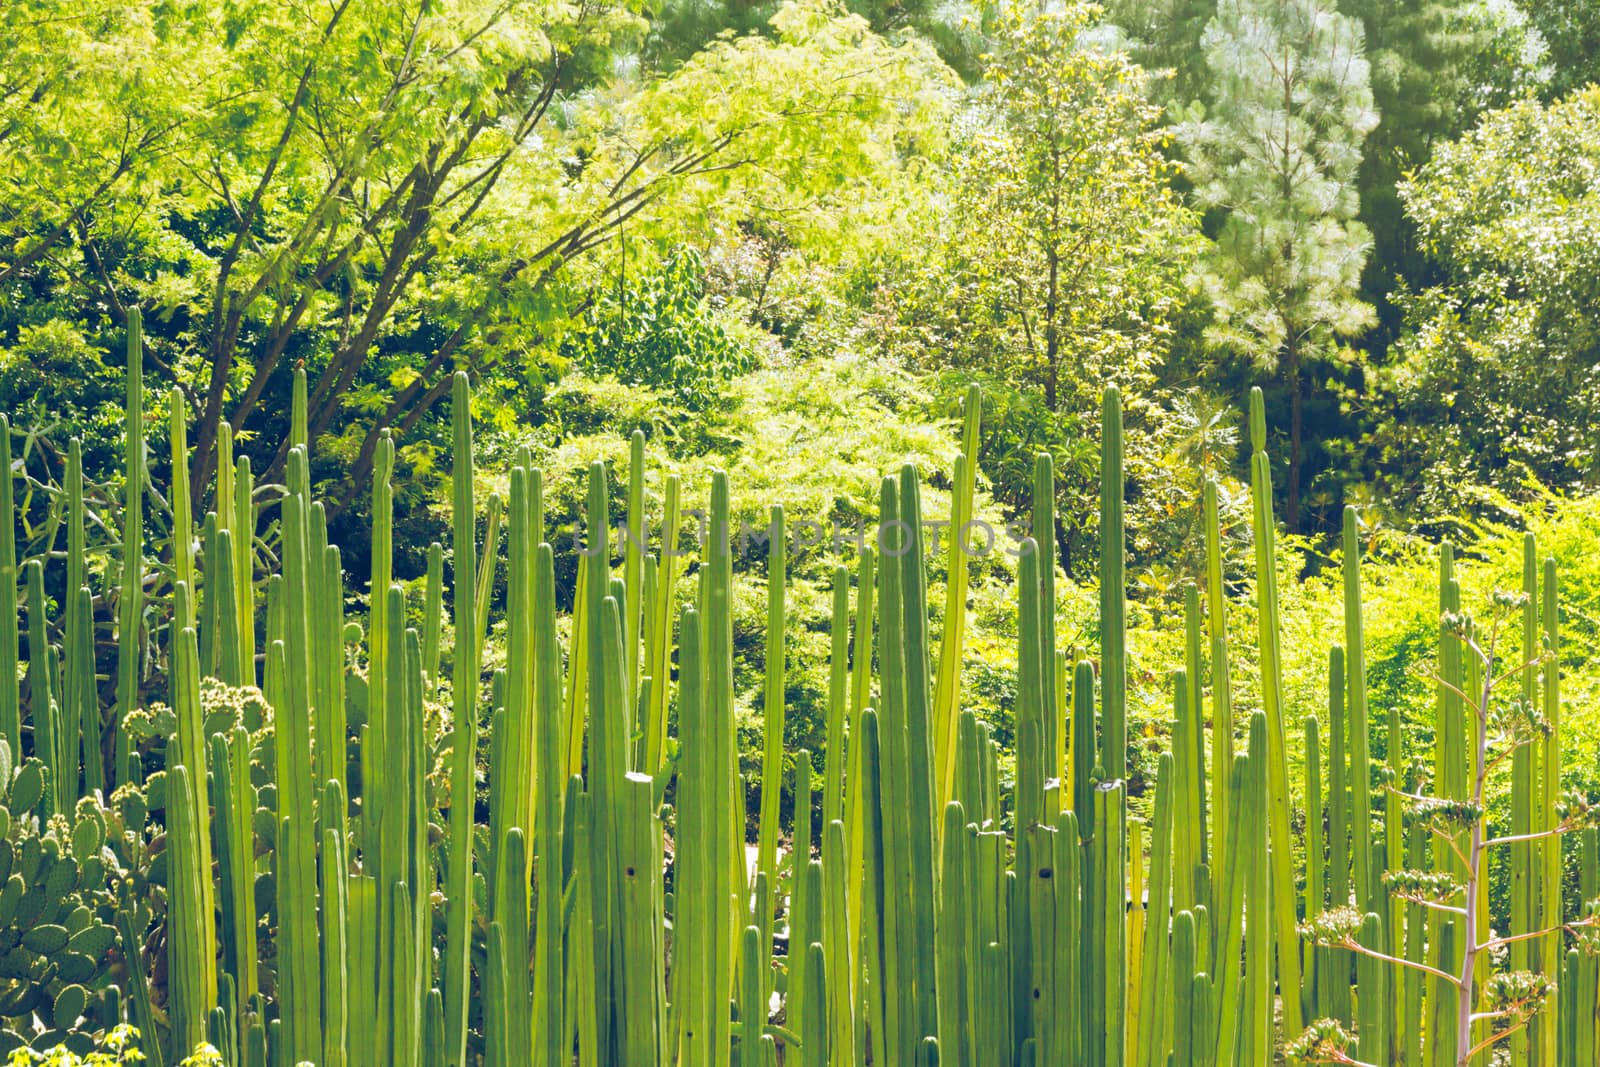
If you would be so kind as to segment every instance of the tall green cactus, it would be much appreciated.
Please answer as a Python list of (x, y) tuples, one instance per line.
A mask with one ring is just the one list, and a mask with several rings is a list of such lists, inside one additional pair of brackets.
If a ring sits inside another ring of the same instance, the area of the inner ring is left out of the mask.
[[(1351, 898), (1349, 769), (1347, 764), (1345, 702), (1346, 668), (1342, 646), (1334, 646), (1329, 651), (1329, 724), (1327, 870), (1327, 899), (1335, 906), (1346, 906)], [(1352, 1023), (1349, 979), (1351, 962), (1343, 949), (1324, 949), (1320, 958), (1317, 1011), (1320, 1016), (1334, 1018), (1342, 1024)], [(1397, 852), (1397, 862), (1404, 855)]]
[[(1559, 637), (1559, 602), (1555, 559), (1545, 558), (1542, 568), (1541, 613), (1543, 626), (1542, 707), (1546, 731), (1539, 754), (1541, 811), (1537, 829), (1550, 834), (1538, 843), (1540, 867), (1540, 925), (1549, 931), (1538, 944), (1540, 969), (1547, 978), (1557, 979), (1563, 954), (1560, 926), (1563, 920), (1561, 841), (1553, 832), (1560, 823), (1558, 809), (1561, 786), (1561, 727)], [(1559, 1031), (1559, 1005), (1553, 1004), (1536, 1018), (1536, 1064), (1556, 1063), (1556, 1042)]]
[[(1171, 960), (1167, 918), (1173, 903), (1173, 863), (1182, 853), (1175, 842), (1183, 832), (1175, 828), (1175, 807), (1191, 801), (1184, 789), (1186, 783), (1171, 752), (1160, 755), (1156, 784), (1155, 818), (1152, 829), (1149, 886), (1144, 908), (1146, 928), (1140, 972), (1139, 1032), (1133, 1035), (1132, 1067), (1165, 1067), (1173, 1027), (1165, 1012)], [(1180, 704), (1187, 698), (1181, 672), (1175, 675), (1176, 701)], [(1135, 898), (1132, 905), (1137, 914), (1141, 902)]]
[(1211, 759), (1213, 782), (1211, 821), (1210, 866), (1214, 875), (1220, 875), (1226, 868), (1225, 842), (1232, 817), (1231, 769), (1233, 760), (1233, 726), (1225, 598), (1221, 550), (1218, 487), (1215, 480), (1208, 478), (1203, 487), (1203, 523), (1206, 548), (1206, 598), (1212, 694), (1212, 730)]
[[(1055, 482), (1051, 457), (1047, 452), (1036, 456), (1034, 475), (1033, 538), (1038, 555), (1039, 608), (1037, 617), (1039, 649), (1039, 694), (1045, 782), (1059, 782), (1063, 777), (1064, 751), (1063, 726), (1056, 719), (1058, 680), (1056, 676), (1057, 654), (1055, 607)], [(1053, 820), (1060, 809), (1059, 786), (1047, 786), (1045, 794), (1045, 816)]]
[(455, 469), (453, 474), (454, 530), (455, 661), (452, 688), (453, 717), (449, 855), (447, 865), (447, 927), (444, 960), (445, 1046), (449, 1064), (465, 1067), (468, 1011), (470, 995), (468, 966), (473, 908), (472, 883), (473, 862), (472, 835), (477, 730), (477, 698), (479, 657), (476, 618), (476, 545), (470, 387), (465, 372), (455, 373), (452, 397)]
[[(142, 505), (144, 492), (143, 369), (142, 319), (137, 307), (128, 312), (127, 361), (124, 448), (125, 466), (120, 588), (118, 611), (117, 716), (123, 719), (138, 706), (140, 677), (139, 642), (143, 613), (144, 538)], [(15, 619), (12, 523), (8, 473), (5, 498), (0, 505), (0, 601), (0, 618)], [(14, 629), (9, 647), (0, 633), (0, 731), (9, 731), (16, 714), (14, 703), (8, 703), (4, 690), (14, 688), (15, 670)], [(113, 782), (119, 782), (124, 774), (130, 752), (120, 733), (113, 768)], [(6, 425), (0, 422), (0, 434), (8, 440), (0, 446), (0, 460), (9, 472), (9, 436)], [(7, 732), (4, 736), (14, 744), (18, 735)]]
[(947, 556), (943, 635), (941, 639), (932, 709), (935, 733), (934, 750), (936, 765), (936, 801), (942, 805), (953, 797), (962, 682), (961, 674), (967, 619), (966, 604), (970, 578), (970, 551), (968, 528), (974, 517), (974, 499), (977, 469), (982, 394), (978, 385), (969, 386), (963, 401), (962, 449), (955, 461)]
[(1271, 468), (1265, 449), (1266, 439), (1264, 401), (1258, 387), (1250, 396), (1250, 421), (1253, 515), (1252, 523), (1255, 545), (1256, 585), (1262, 700), (1266, 716), (1266, 747), (1270, 847), (1273, 939), (1278, 967), (1277, 977), (1283, 996), (1283, 1027), (1288, 1039), (1297, 1037), (1303, 1027), (1299, 997), (1293, 993), (1301, 988), (1293, 848), (1290, 830), (1291, 814), (1278, 615), (1276, 529), (1273, 516)]
[[(939, 1031), (934, 955), (937, 938), (936, 903), (938, 888), (935, 850), (937, 835), (932, 718), (924, 541), (919, 472), (908, 463), (900, 472), (899, 518), (905, 523), (909, 539), (899, 562), (902, 568), (904, 707), (909, 776), (907, 780), (911, 873), (915, 880), (913, 904), (919, 1038), (936, 1037)], [(888, 670), (895, 668), (891, 657)]]
[[(1262, 704), (1235, 754), (1218, 486), (1204, 490), (1205, 584), (1183, 587), (1183, 668), (1173, 672), (1172, 749), (1156, 757), (1152, 821), (1130, 764), (1120, 398), (1108, 388), (1103, 407), (1100, 669), (1054, 645), (1052, 465), (1037, 462), (1035, 523), (1018, 564), (1015, 774), (1003, 796), (999, 730), (959, 706), (965, 620), (964, 557), (951, 539), (942, 645), (932, 651), (920, 475), (908, 465), (881, 483), (881, 545), (862, 550), (852, 621), (848, 569), (833, 568), (823, 767), (796, 752), (790, 878), (776, 867), (788, 609), (781, 523), (768, 570), (767, 734), (756, 870), (748, 872), (735, 714), (734, 581), (727, 477), (715, 473), (695, 602), (674, 619), (680, 483), (668, 478), (660, 555), (646, 539), (644, 439), (633, 438), (626, 485), (628, 539), (612, 576), (606, 468), (592, 465), (565, 672), (555, 550), (545, 543), (542, 476), (523, 447), (508, 469), (503, 572), (497, 495), (479, 547), (467, 379), (455, 384), (454, 659), (443, 659), (444, 551), (430, 548), (418, 626), (395, 578), (392, 439), (377, 445), (364, 678), (345, 629), (342, 558), (310, 486), (304, 375), (298, 373), (283, 495), (259, 560), (250, 466), (223, 433), (199, 558), (182, 461), (175, 472), (172, 625), (155, 624), (172, 690), (166, 783), (167, 919), (159, 937), (122, 915), (130, 1014), (154, 1030), (162, 1003), (147, 967), (163, 944), (173, 1048), (210, 1036), (231, 1064), (351, 1067), (668, 1065), (797, 1064), (1094, 1064), (1225, 1067), (1272, 1062), (1280, 1052), (1471, 1067), (1501, 1037), (1484, 1010), (1511, 995), (1532, 1028), (1513, 1053), (1555, 1067), (1588, 1063), (1597, 1041), (1595, 964), (1566, 954), (1559, 925), (1587, 914), (1563, 896), (1556, 833), (1584, 827), (1583, 805), (1561, 799), (1555, 572), (1525, 546), (1522, 695), (1553, 736), (1514, 749), (1511, 841), (1492, 837), (1482, 816), (1487, 686), (1498, 676), (1443, 557), (1435, 789), (1449, 803), (1431, 805), (1403, 758), (1399, 711), (1388, 708), (1382, 833), (1374, 833), (1356, 516), (1344, 526), (1345, 646), (1329, 651), (1328, 718), (1306, 717), (1304, 852), (1286, 832), (1288, 791), (1274, 531), (1260, 396), (1251, 415)], [(27, 561), (28, 698), (0, 677), (0, 709), (29, 707), (37, 765), (13, 796), (23, 811), (84, 820), (101, 776), (82, 450), (71, 449), (62, 510), (68, 546), (60, 647), (52, 646), (42, 560)], [(278, 559), (266, 582), (265, 689), (272, 717), (216, 718), (209, 671), (231, 688), (255, 684), (257, 565)], [(477, 703), (492, 596), (504, 574), (505, 654), (489, 688), (488, 825), (478, 819)], [(142, 568), (142, 426), (129, 417), (122, 582)], [(1512, 941), (1488, 929), (1488, 849), (1504, 844), (1533, 872), (1511, 879)], [(118, 721), (136, 706), (141, 620), (118, 617)], [(969, 393), (951, 520), (973, 515), (978, 395)], [(103, 820), (128, 819), (106, 847), (145, 848), (144, 791), (131, 782)], [(1600, 889), (1600, 838), (1586, 828), (1574, 854), (1585, 899)], [(1538, 978), (1489, 972), (1501, 946), (1518, 965), (1564, 979), (1558, 1006)], [(788, 914), (787, 983), (769, 966), (777, 908)], [(183, 411), (171, 409), (173, 458), (185, 460)], [(0, 872), (36, 861), (5, 841)], [(53, 1014), (79, 1018), (87, 1006), (68, 993)], [(1204, 683), (1210, 673), (1212, 733), (1206, 758)], [(1422, 900), (1458, 880), (1446, 909)], [(431, 708), (448, 675), (452, 713)], [(7, 886), (0, 909), (33, 907)], [(130, 732), (113, 771), (132, 770)], [(0, 635), (19, 654), (18, 617)], [(811, 823), (820, 786), (820, 851)], [(352, 725), (360, 763), (346, 766)]]
[(1124, 490), (1121, 394), (1115, 386), (1108, 386), (1103, 397), (1100, 524), (1100, 602), (1102, 701), (1101, 749), (1099, 761), (1109, 782), (1126, 778), (1126, 644)]
[(16, 518), (14, 498), (10, 421), (4, 414), (0, 414), (0, 475), (4, 483), (0, 490), (0, 737), (11, 752), (21, 753), (21, 691), (18, 681), (19, 653), (19, 632), (17, 595), (18, 577), (15, 537)]
[[(763, 693), (763, 754), (761, 768), (760, 808), (757, 871), (765, 876), (769, 887), (776, 887), (778, 882), (777, 855), (783, 759), (783, 735), (785, 719), (785, 655), (786, 528), (782, 506), (772, 506), (768, 531), (767, 582), (767, 615), (765, 633), (765, 681)], [(757, 916), (757, 926), (761, 933), (761, 957), (756, 965), (763, 976), (770, 974), (773, 915), (765, 911)]]
[[(1325, 844), (1321, 749), (1321, 723), (1314, 714), (1304, 718), (1305, 824), (1305, 878), (1304, 915), (1311, 916), (1321, 913), (1327, 906), (1327, 893), (1330, 880)], [(1302, 987), (1299, 993), (1303, 1012), (1308, 1019), (1316, 1017), (1322, 987), (1334, 979), (1321, 973), (1319, 949), (1313, 944), (1304, 944), (1302, 954)]]

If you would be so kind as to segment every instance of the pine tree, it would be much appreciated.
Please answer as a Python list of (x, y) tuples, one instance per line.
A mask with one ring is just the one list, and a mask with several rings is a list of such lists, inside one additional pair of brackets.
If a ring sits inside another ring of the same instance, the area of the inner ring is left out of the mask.
[(1146, 69), (1157, 72), (1170, 72), (1170, 78), (1157, 81), (1153, 87), (1156, 97), (1162, 102), (1180, 109), (1203, 94), (1207, 72), (1199, 46), (1202, 35), (1215, 10), (1214, 0), (1108, 0), (1103, 4), (1107, 20), (1121, 29), (1128, 37), (1133, 56)]
[(1377, 123), (1360, 23), (1339, 13), (1329, 0), (1222, 0), (1201, 41), (1210, 75), (1208, 116), (1178, 127), (1200, 203), (1223, 220), (1200, 276), (1215, 311), (1206, 339), (1212, 346), (1246, 357), (1282, 378), (1290, 399), (1290, 451), (1285, 521), (1295, 529), (1300, 507), (1306, 369), (1337, 354), (1339, 338), (1354, 336), (1373, 322), (1372, 310), (1359, 296), (1361, 271), (1371, 246), (1370, 232), (1359, 221), (1358, 175), (1364, 139)]
[(1359, 178), (1362, 219), (1374, 236), (1374, 250), (1364, 276), (1364, 294), (1377, 305), (1384, 334), (1367, 347), (1374, 352), (1398, 330), (1400, 313), (1387, 299), (1401, 277), (1414, 289), (1438, 282), (1438, 267), (1419, 247), (1413, 225), (1405, 216), (1396, 188), (1406, 175), (1427, 163), (1436, 147), (1467, 131), (1484, 111), (1505, 106), (1542, 83), (1551, 73), (1545, 66), (1545, 45), (1522, 10), (1507, 0), (1348, 0), (1340, 6), (1363, 24), (1374, 102), (1384, 120), (1365, 144)]

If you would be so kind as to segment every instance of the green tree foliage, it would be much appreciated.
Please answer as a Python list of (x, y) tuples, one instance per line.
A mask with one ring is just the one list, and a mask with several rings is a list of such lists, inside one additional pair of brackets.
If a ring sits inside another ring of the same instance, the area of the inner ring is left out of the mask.
[(1205, 117), (1184, 123), (1178, 132), (1190, 161), (1197, 199), (1218, 218), (1215, 244), (1197, 277), (1215, 312), (1205, 337), (1212, 346), (1247, 359), (1279, 378), (1288, 397), (1290, 438), (1285, 519), (1291, 529), (1298, 527), (1306, 447), (1303, 438), (1307, 370), (1336, 357), (1340, 338), (1356, 335), (1372, 322), (1371, 308), (1358, 297), (1359, 277), (1372, 241), (1357, 217), (1359, 205), (1356, 181), (1364, 139), (1377, 123), (1360, 25), (1325, 0), (1223, 0), (1204, 37), (1213, 103)]
[[(861, 180), (906, 146), (894, 133), (938, 112), (935, 96), (918, 96), (948, 73), (925, 46), (893, 46), (834, 3), (785, 4), (773, 17), (773, 36), (719, 40), (664, 78), (618, 74), (610, 60), (640, 39), (646, 24), (634, 3), (547, 7), (485, 0), (358, 1), (313, 11), (276, 5), (175, 7), (144, 0), (115, 17), (78, 19), (80, 0), (37, 0), (4, 24), (20, 41), (36, 26), (71, 25), (23, 51), (3, 152), (27, 159), (84, 138), (79, 162), (0, 186), (0, 271), (5, 271), (7, 364), (47, 352), (59, 366), (92, 364), (132, 303), (146, 308), (152, 361), (193, 397), (196, 493), (207, 480), (217, 428), (228, 420), (268, 480), (281, 472), (289, 367), (303, 360), (317, 384), (309, 400), (309, 432), (349, 485), (363, 485), (383, 429), (408, 436), (427, 420), (458, 366), (489, 375), (510, 362), (547, 358), (571, 309), (588, 295), (581, 266), (623, 227), (661, 234), (759, 186), (804, 203)], [(12, 107), (30, 93), (53, 103), (46, 108)]]
[(1507, 0), (1362, 0), (1343, 9), (1363, 23), (1375, 106), (1382, 120), (1365, 141), (1360, 172), (1361, 217), (1373, 238), (1373, 252), (1366, 269), (1365, 290), (1392, 337), (1399, 315), (1385, 301), (1400, 276), (1415, 283), (1430, 276), (1432, 266), (1418, 247), (1414, 228), (1407, 222), (1396, 187), (1407, 172), (1426, 163), (1436, 147), (1466, 130), (1483, 110), (1503, 106), (1537, 85), (1545, 75), (1543, 40), (1533, 32), (1526, 15)]
[(704, 270), (700, 256), (691, 248), (680, 246), (671, 249), (657, 268), (631, 280), (619, 272), (614, 289), (602, 291), (583, 315), (582, 325), (565, 337), (562, 352), (592, 374), (610, 374), (626, 384), (663, 388), (692, 410), (714, 402), (730, 378), (751, 368), (754, 356), (749, 347), (733, 337), (706, 300)]
[[(1007, 7), (999, 14), (985, 76), (952, 149), (948, 183), (920, 224), (945, 236), (932, 257), (925, 246), (899, 250), (896, 267), (879, 275), (871, 339), (925, 367), (953, 368), (952, 403), (972, 376), (982, 376), (994, 406), (986, 459), (997, 473), (997, 496), (1018, 505), (1031, 491), (1034, 453), (1047, 450), (1056, 456), (1057, 487), (1070, 504), (1060, 510), (1060, 556), (1074, 566), (1090, 564), (1097, 465), (1097, 398), (1106, 381), (1120, 383), (1140, 421), (1157, 407), (1153, 388), (1170, 340), (1170, 319), (1186, 298), (1185, 275), (1199, 246), (1196, 219), (1172, 190), (1175, 169), (1164, 153), (1165, 135), (1156, 127), (1162, 110), (1148, 96), (1150, 77), (1129, 55), (1098, 40), (1097, 8), (1080, 5), (1057, 10)], [(1159, 446), (1129, 460), (1145, 473)]]
[(1592, 4), (1572, 2), (1568, 0), (1518, 0), (1549, 45), (1551, 68), (1550, 91), (1561, 94), (1600, 81), (1600, 10)]
[(1212, 0), (1109, 0), (1105, 5), (1107, 19), (1128, 35), (1135, 59), (1150, 70), (1170, 72), (1170, 79), (1156, 88), (1158, 96), (1181, 107), (1203, 95), (1207, 86), (1207, 71), (1200, 45), (1204, 30), (1218, 8)]
[(1380, 379), (1382, 409), (1393, 412), (1374, 433), (1375, 461), (1393, 489), (1427, 515), (1440, 516), (1464, 505), (1474, 484), (1519, 494), (1531, 480), (1566, 489), (1595, 485), (1600, 407), (1600, 338), (1592, 312), (1600, 295), (1600, 202), (1592, 176), (1600, 165), (1600, 89), (1590, 89), (1550, 106), (1528, 101), (1489, 115), (1463, 140), (1439, 148), (1434, 159), (1401, 189), (1425, 247), (1448, 270), (1446, 282), (1416, 295), (1407, 308), (1412, 331)]
[(1003, 17), (978, 107), (974, 134), (955, 155), (956, 225), (966, 253), (958, 264), (970, 303), (969, 322), (984, 334), (959, 342), (974, 356), (986, 351), (989, 364), (1040, 390), (1047, 408), (1055, 412), (1087, 409), (1106, 380), (1133, 386), (1162, 354), (1166, 320), (1182, 298), (1181, 273), (1193, 221), (1169, 189), (1173, 171), (1162, 152), (1163, 136), (1154, 128), (1160, 111), (1146, 99), (1147, 74), (1125, 54), (1080, 42), (1094, 9), (1078, 7), (1061, 12), (1009, 8)]

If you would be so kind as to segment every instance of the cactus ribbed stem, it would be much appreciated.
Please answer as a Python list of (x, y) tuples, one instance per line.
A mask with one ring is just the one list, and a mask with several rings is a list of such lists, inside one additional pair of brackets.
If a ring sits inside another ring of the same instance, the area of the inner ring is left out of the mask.
[[(1305, 882), (1304, 915), (1314, 916), (1323, 912), (1327, 906), (1328, 869), (1325, 848), (1320, 723), (1315, 715), (1307, 715), (1304, 720), (1305, 822)], [(1320, 952), (1315, 945), (1306, 944), (1302, 958), (1302, 988), (1300, 992), (1302, 1010), (1309, 1019), (1317, 1016), (1320, 987), (1328, 979), (1319, 973)]]
[[(1033, 538), (1038, 554), (1039, 608), (1038, 612), (1040, 713), (1043, 726), (1042, 740), (1046, 782), (1063, 778), (1064, 753), (1063, 726), (1056, 720), (1057, 692), (1060, 681), (1056, 676), (1057, 647), (1055, 627), (1055, 484), (1051, 456), (1047, 453), (1036, 456), (1034, 474)], [(1060, 809), (1059, 788), (1046, 793), (1045, 817), (1053, 821)]]
[[(777, 848), (783, 768), (783, 739), (785, 716), (785, 655), (786, 526), (782, 507), (773, 506), (770, 516), (767, 567), (767, 612), (765, 632), (765, 675), (763, 693), (763, 754), (761, 768), (757, 871), (765, 876), (769, 887), (777, 886)], [(756, 966), (763, 976), (770, 975), (773, 915), (765, 911), (755, 917), (761, 934), (761, 954)]]
[[(1541, 610), (1545, 660), (1542, 670), (1543, 715), (1548, 728), (1539, 755), (1542, 812), (1539, 829), (1549, 831), (1558, 825), (1561, 770), (1561, 732), (1559, 634), (1559, 605), (1556, 561), (1546, 557), (1542, 567)], [(1562, 953), (1562, 934), (1558, 927), (1563, 921), (1561, 839), (1552, 835), (1539, 842), (1540, 861), (1541, 927), (1552, 930), (1539, 943), (1541, 968), (1548, 977), (1558, 979)], [(1559, 1004), (1553, 1003), (1535, 1017), (1537, 1064), (1554, 1064), (1560, 1023)]]
[[(1351, 898), (1350, 861), (1348, 758), (1345, 740), (1347, 727), (1344, 710), (1345, 668), (1343, 649), (1336, 645), (1329, 651), (1329, 741), (1328, 858), (1327, 897), (1332, 906), (1345, 906)], [(1349, 979), (1352, 960), (1346, 951), (1338, 949), (1323, 950), (1319, 967), (1318, 1014), (1347, 1024), (1352, 1023)], [(1404, 854), (1396, 852), (1397, 866), (1405, 866), (1398, 862)], [(1397, 937), (1392, 943), (1398, 948), (1399, 942)]]
[(680, 508), (680, 481), (677, 475), (670, 475), (666, 481), (660, 560), (656, 568), (655, 598), (644, 606), (651, 615), (648, 626), (649, 644), (646, 651), (646, 671), (651, 680), (650, 705), (644, 732), (645, 760), (642, 768), (653, 773), (660, 768), (665, 758), (673, 628), (676, 584), (678, 575)]
[(941, 640), (932, 709), (936, 771), (936, 802), (943, 804), (953, 798), (961, 695), (961, 673), (966, 627), (966, 603), (969, 585), (970, 566), (967, 530), (973, 519), (981, 411), (981, 391), (977, 385), (969, 386), (963, 402), (962, 451), (955, 461), (947, 559), (944, 611), (944, 632)]
[(1100, 524), (1100, 591), (1101, 660), (1103, 701), (1100, 760), (1107, 781), (1120, 781), (1126, 777), (1126, 742), (1125, 575), (1124, 488), (1121, 395), (1116, 386), (1108, 386), (1104, 394), (1102, 412), (1102, 450)]
[(563, 1017), (561, 860), (563, 819), (560, 717), (560, 652), (557, 644), (553, 552), (548, 544), (537, 545), (532, 594), (537, 662), (534, 672), (536, 690), (537, 740), (536, 744), (537, 782), (534, 856), (538, 894), (534, 972), (535, 1017), (534, 1022), (535, 1046), (534, 1067), (563, 1067), (562, 1039), (565, 1033)]
[[(124, 439), (124, 495), (118, 615), (117, 722), (121, 722), (139, 704), (139, 641), (143, 611), (143, 496), (144, 492), (143, 361), (142, 322), (140, 310), (132, 307), (128, 313), (127, 364)], [(15, 571), (10, 476), (9, 426), (0, 419), (0, 462), (6, 470), (6, 486), (0, 500), (0, 620), (0, 670), (0, 732), (17, 752), (21, 729), (16, 710)], [(131, 749), (121, 730), (117, 733), (112, 783), (121, 782)]]
[(1280, 987), (1283, 991), (1283, 1027), (1287, 1040), (1297, 1038), (1303, 1028), (1299, 997), (1294, 993), (1301, 988), (1293, 848), (1290, 826), (1291, 805), (1285, 732), (1277, 585), (1277, 554), (1270, 465), (1265, 449), (1265, 413), (1261, 390), (1256, 387), (1250, 396), (1250, 432), (1252, 447), (1252, 489), (1262, 701), (1266, 713), (1269, 853), (1271, 863), (1272, 923)]
[(470, 940), (472, 920), (472, 839), (477, 721), (476, 701), (479, 675), (474, 578), (476, 573), (474, 481), (469, 381), (464, 371), (454, 376), (452, 401), (455, 469), (453, 474), (454, 530), (455, 661), (452, 688), (453, 715), (449, 853), (446, 872), (447, 886), (446, 946), (443, 959), (445, 1046), (448, 1063), (464, 1067), (466, 1054)]
[[(0, 738), (14, 754), (21, 754), (21, 693), (17, 676), (20, 654), (17, 594), (18, 578), (15, 539), (15, 513), (10, 421), (4, 414), (0, 414), (0, 492)], [(124, 588), (125, 608), (127, 594)], [(124, 575), (128, 573), (125, 562)]]
[[(1150, 877), (1144, 911), (1146, 925), (1140, 974), (1139, 1030), (1133, 1067), (1165, 1067), (1170, 1042), (1171, 1022), (1163, 1010), (1168, 992), (1170, 956), (1167, 921), (1172, 901), (1172, 864), (1176, 855), (1175, 804), (1187, 804), (1193, 799), (1184, 793), (1174, 754), (1164, 753), (1159, 757), (1156, 787), (1155, 815), (1151, 839)], [(1186, 698), (1181, 671), (1175, 675), (1175, 700), (1181, 704)], [(1141, 904), (1136, 896), (1132, 904), (1137, 915)]]
[(1212, 729), (1211, 760), (1213, 779), (1211, 818), (1210, 868), (1218, 876), (1226, 869), (1225, 845), (1232, 819), (1232, 797), (1230, 777), (1234, 751), (1233, 727), (1226, 620), (1226, 608), (1221, 551), (1218, 488), (1214, 479), (1207, 478), (1203, 490), (1203, 520), (1206, 548), (1206, 594), (1212, 697)]
[[(936, 863), (937, 811), (935, 807), (934, 744), (930, 706), (928, 618), (919, 473), (909, 463), (902, 468), (900, 479), (899, 515), (909, 536), (899, 561), (904, 574), (902, 585), (904, 698), (908, 768), (910, 850), (912, 889), (917, 1018), (920, 1039), (937, 1036), (939, 1029), (937, 1006), (935, 948), (937, 941), (936, 903), (938, 891), (938, 873)], [(894, 670), (894, 659), (889, 660), (889, 670)]]

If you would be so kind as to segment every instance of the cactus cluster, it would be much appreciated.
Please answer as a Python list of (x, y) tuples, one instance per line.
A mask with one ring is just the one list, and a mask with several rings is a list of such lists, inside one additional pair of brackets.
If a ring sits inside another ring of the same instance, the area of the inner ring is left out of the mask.
[[(340, 552), (310, 486), (304, 372), (297, 372), (282, 495), (256, 493), (250, 465), (221, 434), (212, 487), (193, 493), (182, 402), (168, 408), (170, 528), (148, 532), (138, 320), (130, 337), (125, 513), (114, 583), (96, 591), (85, 571), (81, 464), (70, 450), (63, 515), (69, 551), (56, 620), (38, 560), (17, 579), (10, 493), (0, 493), (0, 717), (8, 831), (0, 845), (0, 1008), (35, 1045), (133, 1023), (150, 1063), (175, 1063), (207, 1042), (229, 1067), (603, 1067), (934, 1066), (1258, 1067), (1278, 1058), (1420, 1067), (1482, 1063), (1497, 1044), (1546, 1067), (1597, 1063), (1595, 930), (1597, 842), (1590, 806), (1561, 798), (1555, 573), (1528, 545), (1517, 704), (1501, 707), (1500, 661), (1461, 606), (1447, 550), (1442, 562), (1438, 717), (1432, 766), (1389, 709), (1384, 766), (1372, 760), (1356, 514), (1345, 516), (1345, 644), (1330, 650), (1327, 717), (1292, 718), (1283, 693), (1271, 474), (1260, 394), (1250, 408), (1258, 674), (1232, 678), (1217, 486), (1199, 499), (1207, 566), (1184, 590), (1185, 662), (1171, 672), (1171, 738), (1148, 796), (1130, 796), (1121, 397), (1108, 388), (1103, 406), (1099, 657), (1062, 645), (1056, 626), (1054, 470), (1039, 459), (1032, 529), (1019, 559), (1014, 775), (1003, 774), (999, 742), (961, 700), (968, 559), (982, 397), (970, 391), (956, 468), (941, 631), (932, 625), (920, 471), (909, 465), (881, 482), (878, 543), (834, 571), (825, 754), (794, 753), (794, 819), (781, 820), (786, 607), (782, 512), (772, 515), (759, 806), (747, 813), (734, 724), (733, 562), (728, 479), (712, 478), (703, 547), (679, 547), (680, 484), (664, 478), (663, 541), (611, 551), (611, 474), (598, 462), (587, 472), (586, 533), (569, 620), (561, 620), (541, 472), (524, 450), (483, 515), (475, 500), (470, 385), (454, 380), (454, 521), (451, 553), (432, 545), (420, 604), (393, 580), (393, 441), (377, 447), (365, 613), (352, 613)], [(1517, 788), (1511, 833), (1492, 838), (1484, 817), (1484, 768), (1504, 750)], [(1486, 847), (1511, 850), (1513, 931), (1488, 930)], [(646, 530), (646, 454), (636, 435), (625, 475), (626, 529)], [(489, 591), (505, 586), (504, 666), (485, 670)], [(103, 704), (94, 666), (108, 617), (115, 624), (115, 698)], [(1579, 833), (1577, 894), (1563, 884), (1558, 832)], [(147, 543), (161, 558), (168, 592), (143, 580)], [(1303, 732), (1303, 776), (1291, 775), (1289, 729)]]
[(116, 940), (114, 892), (121, 875), (120, 862), (107, 845), (108, 817), (92, 799), (83, 799), (70, 812), (41, 817), (49, 784), (47, 771), (39, 760), (28, 759), (15, 766), (8, 743), (0, 739), (0, 1053), (30, 1046), (45, 1049), (64, 1043), (80, 1053), (91, 1046), (86, 1030), (119, 1022), (119, 997), (109, 978), (111, 951)]

